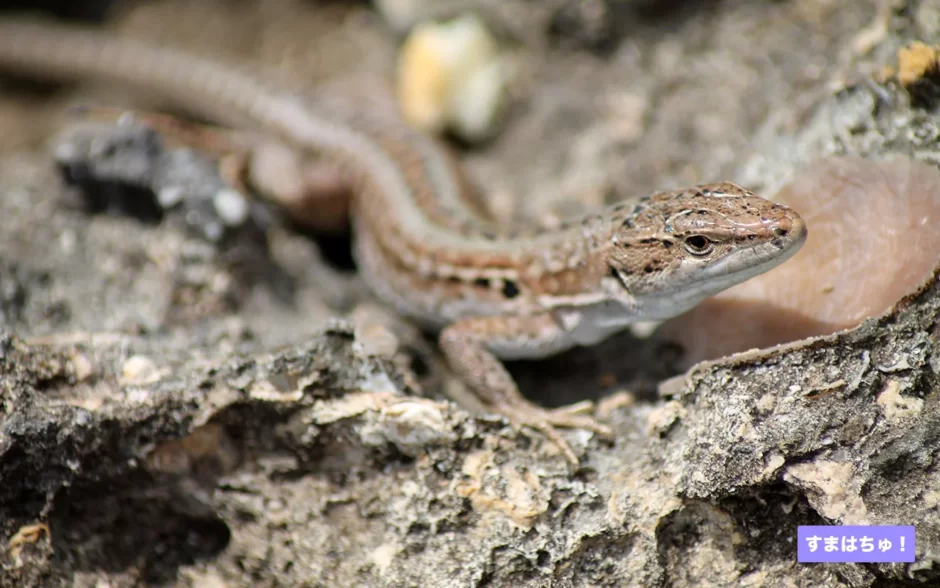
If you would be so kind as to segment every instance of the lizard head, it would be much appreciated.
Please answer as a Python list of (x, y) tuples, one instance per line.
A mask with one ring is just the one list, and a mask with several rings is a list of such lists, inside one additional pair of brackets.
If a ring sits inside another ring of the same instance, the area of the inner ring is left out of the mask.
[(714, 183), (673, 192), (655, 194), (640, 201), (633, 207), (614, 207), (612, 217), (614, 223), (607, 249), (606, 261), (609, 268), (604, 287), (612, 297), (640, 310), (642, 315), (650, 319), (664, 319), (684, 312), (708, 297), (779, 265), (797, 252), (805, 241), (807, 234), (805, 222), (790, 208), (767, 200), (732, 183)]

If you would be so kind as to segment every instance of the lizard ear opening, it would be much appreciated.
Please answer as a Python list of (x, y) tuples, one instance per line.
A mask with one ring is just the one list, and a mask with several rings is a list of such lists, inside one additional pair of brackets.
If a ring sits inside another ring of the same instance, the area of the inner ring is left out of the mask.
[(621, 272), (616, 268), (612, 265), (608, 264), (608, 269), (607, 276), (610, 278), (615, 279), (620, 286), (626, 291), (629, 292), (629, 289), (627, 285)]

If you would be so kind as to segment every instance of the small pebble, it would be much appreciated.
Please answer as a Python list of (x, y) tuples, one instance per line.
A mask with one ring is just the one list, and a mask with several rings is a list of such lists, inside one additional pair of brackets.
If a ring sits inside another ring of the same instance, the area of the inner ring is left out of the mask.
[(161, 377), (158, 369), (153, 360), (148, 357), (141, 355), (134, 355), (129, 358), (123, 363), (120, 378), (120, 384), (125, 385), (135, 384), (139, 385), (151, 383), (158, 381)]
[(168, 186), (158, 191), (156, 195), (158, 203), (163, 209), (169, 209), (182, 202), (184, 195), (184, 190), (178, 186)]
[(938, 54), (940, 54), (940, 47), (928, 45), (921, 42), (914, 42), (898, 50), (898, 70), (897, 77), (902, 86), (909, 87), (921, 79), (938, 71)]
[(222, 189), (217, 192), (213, 199), (213, 205), (216, 212), (224, 223), (231, 227), (241, 226), (248, 219), (249, 213), (249, 205), (247, 199), (239, 192), (233, 189)]
[(467, 14), (446, 22), (426, 22), (416, 27), (404, 42), (399, 58), (397, 89), (399, 102), (405, 119), (420, 129), (434, 133), (451, 131), (467, 141), (479, 141), (491, 136), (498, 130), (501, 116), (508, 101), (507, 89), (510, 73), (507, 60), (503, 58), (498, 44), (480, 18)]

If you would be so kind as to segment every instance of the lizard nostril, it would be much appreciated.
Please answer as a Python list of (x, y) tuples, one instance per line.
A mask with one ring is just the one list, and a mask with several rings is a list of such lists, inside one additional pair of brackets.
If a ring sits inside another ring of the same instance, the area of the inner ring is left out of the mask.
[(789, 233), (789, 229), (779, 227), (774, 229), (774, 232), (775, 236), (780, 237), (786, 237)]

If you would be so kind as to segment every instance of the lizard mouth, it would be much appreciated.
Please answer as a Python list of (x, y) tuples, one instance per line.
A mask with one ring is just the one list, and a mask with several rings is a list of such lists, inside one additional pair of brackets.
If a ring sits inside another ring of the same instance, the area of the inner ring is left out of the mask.
[(775, 238), (747, 247), (728, 256), (707, 269), (705, 280), (713, 279), (717, 282), (712, 292), (720, 291), (770, 270), (793, 257), (804, 245), (808, 236), (808, 232), (805, 221), (800, 217), (794, 214), (774, 229)]

